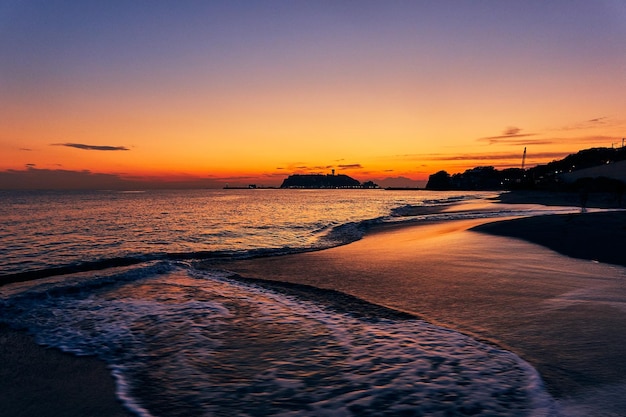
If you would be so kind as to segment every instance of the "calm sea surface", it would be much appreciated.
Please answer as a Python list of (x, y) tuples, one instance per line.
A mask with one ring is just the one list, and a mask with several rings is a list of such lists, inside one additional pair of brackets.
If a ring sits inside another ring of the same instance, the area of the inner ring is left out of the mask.
[[(101, 192), (0, 192), (0, 281), (37, 273), (45, 279), (0, 286), (0, 321), (31, 332), (40, 343), (80, 355), (96, 355), (108, 363), (117, 383), (118, 395), (129, 409), (141, 416), (214, 416), (486, 415), (555, 415), (554, 402), (544, 389), (537, 372), (519, 357), (461, 334), (416, 319), (360, 317), (330, 309), (319, 303), (230, 278), (226, 271), (197, 269), (195, 261), (213, 258), (267, 256), (326, 248), (357, 240), (372, 227), (382, 223), (490, 217), (557, 212), (572, 209), (498, 206), (485, 201), (494, 194), (371, 190), (200, 190), (193, 191)], [(460, 202), (473, 209), (451, 210), (452, 204)], [(78, 268), (80, 272), (66, 275), (67, 268)]]
[(185, 191), (113, 192), (109, 191), (64, 193), (58, 192), (0, 192), (0, 274), (21, 272), (91, 261), (135, 257), (148, 259), (169, 254), (187, 254), (191, 259), (223, 252), (230, 254), (254, 254), (255, 250), (276, 253), (327, 247), (348, 242), (361, 236), (368, 223), (398, 220), (403, 208), (411, 206), (435, 206), (463, 200), (472, 197), (458, 193), (394, 192), (378, 190), (331, 190), (325, 191), (285, 190), (193, 190)]

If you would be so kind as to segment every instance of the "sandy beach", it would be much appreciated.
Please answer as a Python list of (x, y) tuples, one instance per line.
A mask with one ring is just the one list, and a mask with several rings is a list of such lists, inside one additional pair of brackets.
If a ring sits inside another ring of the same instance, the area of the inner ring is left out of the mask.
[[(626, 240), (626, 212), (563, 216), (547, 216), (483, 224), (485, 220), (469, 220), (402, 228), (387, 228), (371, 234), (353, 244), (324, 251), (272, 258), (264, 258), (219, 265), (243, 276), (303, 284), (345, 292), (371, 302), (414, 314), (431, 322), (461, 331), (511, 350), (532, 364), (540, 373), (550, 393), (562, 400), (564, 407), (578, 407), (577, 400), (594, 404), (594, 415), (613, 415), (615, 407), (624, 407), (623, 390), (626, 367), (625, 320), (626, 288), (620, 280), (605, 280), (605, 269), (615, 267), (591, 261), (599, 258), (597, 250), (606, 246), (606, 230), (611, 230), (609, 241), (614, 246)], [(573, 255), (586, 259), (572, 259), (526, 241), (500, 237), (495, 234), (523, 237), (566, 252), (580, 247)], [(562, 246), (564, 231), (576, 236), (576, 245)], [(618, 250), (611, 251), (613, 263), (624, 263)], [(584, 277), (576, 271), (586, 271)]]
[[(400, 227), (388, 227), (372, 231), (363, 239), (348, 245), (322, 251), (242, 261), (213, 263), (207, 266), (227, 269), (243, 277), (292, 283), (339, 291), (370, 302), (415, 315), (428, 321), (463, 332), (515, 352), (539, 371), (550, 393), (571, 407), (576, 407), (574, 399), (585, 398), (587, 403), (597, 403), (596, 415), (614, 415), (611, 410), (626, 405), (622, 392), (626, 383), (626, 315), (626, 286), (618, 280), (603, 279), (605, 268), (624, 268), (610, 265), (626, 265), (620, 242), (626, 242), (626, 211), (558, 216), (546, 216), (500, 221), (478, 219)], [(62, 416), (66, 415), (121, 416), (129, 415), (116, 398), (113, 380), (105, 365), (95, 358), (79, 358), (37, 345), (28, 334), (0, 327), (0, 401), (7, 416)], [(589, 272), (584, 278), (577, 271)]]

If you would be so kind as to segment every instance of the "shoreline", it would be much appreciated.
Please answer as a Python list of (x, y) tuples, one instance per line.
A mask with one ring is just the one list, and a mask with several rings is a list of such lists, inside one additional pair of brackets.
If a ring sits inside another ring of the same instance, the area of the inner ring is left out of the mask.
[[(511, 325), (511, 318), (496, 317), (495, 323), (484, 326), (481, 322), (488, 322), (495, 318), (483, 311), (475, 318), (471, 312), (472, 305), (487, 310), (497, 297), (483, 299), (473, 294), (470, 283), (460, 280), (448, 283), (451, 289), (440, 288), (424, 296), (420, 303), (412, 308), (394, 305), (394, 291), (380, 295), (380, 277), (412, 273), (422, 267), (408, 251), (393, 254), (394, 245), (411, 245), (421, 241), (437, 241), (444, 232), (450, 236), (489, 235), (511, 241), (533, 242), (554, 250), (560, 243), (572, 243), (572, 248), (580, 248), (577, 257), (607, 262), (589, 251), (602, 247), (589, 242), (605, 237), (606, 229), (613, 233), (606, 243), (617, 238), (626, 243), (626, 212), (603, 212), (565, 215), (549, 215), (510, 219), (455, 220), (445, 224), (438, 222), (419, 224), (389, 225), (370, 230), (362, 240), (343, 246), (311, 252), (239, 261), (207, 261), (208, 267), (222, 267), (239, 275), (235, 279), (254, 282), (291, 292), (302, 291), (308, 299), (333, 299), (336, 295), (336, 305), (348, 309), (359, 309), (354, 314), (371, 314), (399, 319), (417, 317), (445, 327), (454, 328), (480, 340), (496, 344), (519, 355), (537, 369), (546, 383), (549, 392), (559, 398), (565, 398), (593, 387), (604, 377), (608, 383), (622, 383), (618, 374), (626, 369), (620, 362), (611, 375), (574, 378), (549, 363), (555, 356), (545, 359), (532, 354), (532, 345), (517, 346), (505, 337), (496, 337), (500, 331), (507, 332), (507, 326), (524, 326), (524, 316)], [(0, 371), (0, 399), (12, 415), (41, 417), (81, 413), (94, 416), (128, 417), (132, 415), (116, 397), (113, 377), (103, 361), (92, 357), (80, 357), (38, 345), (27, 332), (0, 325), (0, 358), (4, 365)], [(593, 316), (599, 333), (611, 331), (626, 334), (626, 323), (609, 308), (595, 306), (570, 312), (570, 317), (558, 317), (569, 326), (575, 326)], [(351, 275), (358, 277), (367, 276), (364, 293), (355, 294), (338, 281)], [(398, 287), (396, 293), (424, 289), (425, 280), (411, 288)], [(551, 288), (543, 298), (551, 297), (569, 287), (565, 284), (557, 289)], [(613, 340), (610, 348), (621, 355), (624, 351), (619, 346), (619, 340)], [(451, 303), (458, 314), (437, 314), (450, 307)], [(468, 294), (476, 298), (460, 302), (454, 297)], [(626, 259), (614, 258), (612, 264), (626, 265)], [(563, 240), (562, 233), (578, 236)], [(311, 295), (311, 287), (320, 289), (320, 293)], [(431, 305), (424, 315), (419, 308)], [(372, 306), (381, 307), (373, 313), (368, 311)], [(577, 353), (575, 349), (566, 351), (567, 355)], [(566, 248), (559, 251), (572, 257)], [(559, 200), (554, 205), (568, 205)], [(517, 201), (521, 203), (533, 203), (537, 201)], [(381, 265), (375, 266), (377, 260), (381, 260)], [(589, 243), (583, 246), (575, 242)]]
[[(621, 311), (610, 303), (626, 303), (626, 292), (619, 282), (601, 282), (603, 286), (614, 286), (613, 300), (582, 300), (554, 309), (551, 305), (569, 294), (584, 291), (599, 284), (571, 274), (565, 274), (555, 281), (541, 274), (534, 278), (526, 277), (522, 267), (517, 267), (513, 278), (502, 278), (497, 273), (461, 270), (458, 275), (451, 278), (447, 274), (456, 267), (444, 265), (449, 261), (454, 263), (455, 255), (445, 255), (444, 247), (461, 247), (465, 244), (477, 245), (467, 251), (481, 251), (481, 243), (489, 250), (498, 250), (524, 258), (519, 264), (532, 266), (545, 256), (547, 263), (562, 262), (574, 270), (612, 266), (562, 256), (547, 249), (562, 240), (543, 225), (552, 223), (556, 230), (563, 227), (574, 229), (583, 236), (591, 230), (597, 233), (587, 237), (579, 258), (594, 259), (597, 255), (583, 250), (595, 247), (592, 240), (602, 236), (602, 225), (626, 221), (626, 212), (602, 212), (566, 215), (549, 215), (507, 220), (497, 219), (460, 220), (450, 222), (382, 228), (349, 245), (314, 252), (277, 257), (214, 263), (207, 266), (226, 269), (243, 277), (308, 285), (326, 290), (339, 291), (369, 302), (411, 314), (437, 325), (448, 327), (511, 351), (530, 363), (540, 374), (549, 392), (560, 400), (569, 401), (601, 386), (626, 383), (626, 349), (621, 334), (626, 334), (626, 319)], [(534, 232), (542, 232), (542, 246), (537, 245), (526, 236)], [(581, 333), (594, 335), (593, 349), (580, 340)], [(615, 228), (615, 235), (626, 241), (626, 228)], [(511, 289), (512, 280), (523, 280), (524, 286)], [(522, 231), (527, 234), (522, 241), (513, 231)], [(534, 220), (543, 223), (539, 228), (527, 225)], [(432, 276), (447, 278), (432, 282)], [(416, 254), (433, 257), (429, 259), (419, 258)], [(408, 301), (398, 302), (401, 297)]]

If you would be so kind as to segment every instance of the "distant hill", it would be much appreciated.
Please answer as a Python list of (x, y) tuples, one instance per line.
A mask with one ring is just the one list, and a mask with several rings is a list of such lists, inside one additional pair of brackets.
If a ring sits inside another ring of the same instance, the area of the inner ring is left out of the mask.
[(620, 161), (610, 163), (572, 171), (568, 173), (565, 173), (561, 176), (566, 183), (574, 183), (577, 181), (587, 178), (609, 178), (621, 181), (626, 183), (626, 160)]
[(382, 188), (423, 188), (427, 182), (423, 180), (415, 180), (405, 177), (399, 176), (397, 177), (390, 177), (378, 179), (375, 180), (378, 185)]
[(361, 188), (361, 182), (346, 175), (340, 174), (336, 175), (332, 174), (325, 175), (321, 174), (294, 174), (285, 179), (280, 188), (300, 188), (311, 189), (334, 188)]
[(552, 189), (575, 190), (584, 187), (591, 190), (604, 191), (612, 191), (626, 187), (626, 179), (623, 168), (626, 160), (626, 147), (619, 148), (594, 148), (583, 150), (559, 160), (525, 170), (518, 168), (498, 170), (491, 166), (473, 168), (461, 173), (451, 175), (445, 171), (440, 171), (430, 176), (426, 188), (432, 190), (491, 190), (514, 189)]

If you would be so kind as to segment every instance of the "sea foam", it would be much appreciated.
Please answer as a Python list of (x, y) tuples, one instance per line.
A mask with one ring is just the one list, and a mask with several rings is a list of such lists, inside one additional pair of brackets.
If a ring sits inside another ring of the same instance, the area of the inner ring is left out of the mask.
[(109, 363), (118, 385), (118, 394), (128, 407), (143, 416), (223, 415), (336, 416), (363, 415), (555, 415), (555, 404), (545, 391), (535, 370), (515, 355), (456, 332), (415, 319), (364, 318), (331, 310), (318, 303), (230, 279), (223, 273), (195, 270), (186, 266), (169, 264), (128, 271), (90, 287), (88, 291), (65, 288), (48, 288), (5, 299), (0, 307), (3, 320), (29, 329), (40, 343), (80, 355), (96, 355)]

